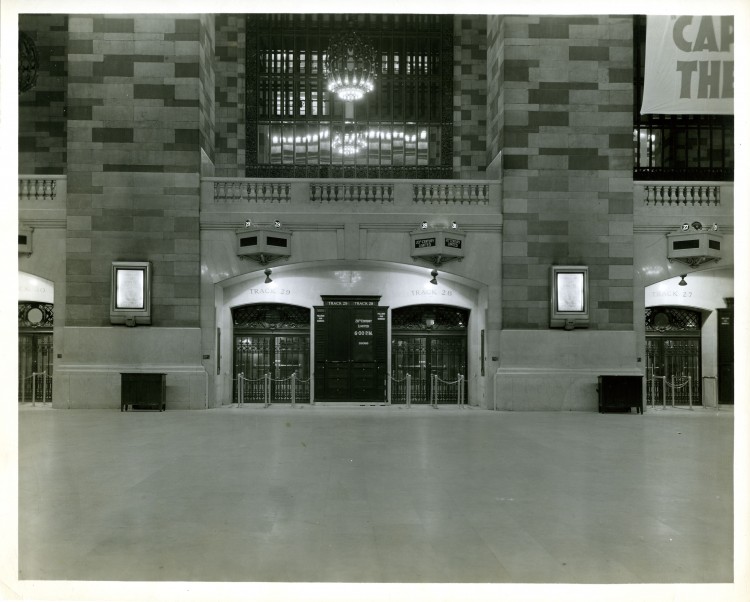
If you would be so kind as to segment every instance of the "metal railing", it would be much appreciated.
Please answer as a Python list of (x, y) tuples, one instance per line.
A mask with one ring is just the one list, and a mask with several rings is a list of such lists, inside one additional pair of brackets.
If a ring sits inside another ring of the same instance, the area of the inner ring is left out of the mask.
[(669, 389), (669, 395), (671, 399), (671, 408), (677, 407), (675, 400), (675, 391), (688, 387), (688, 401), (689, 409), (693, 410), (693, 386), (692, 377), (688, 376), (680, 378), (673, 376), (669, 379), (665, 376), (655, 376), (648, 380), (651, 383), (649, 401), (652, 408), (656, 408), (655, 403), (657, 383), (661, 382), (661, 395), (662, 409), (666, 409), (667, 405), (667, 390)]
[(48, 382), (53, 378), (45, 372), (34, 372), (29, 376), (20, 379), (21, 404), (26, 402), (26, 390), (25, 381), (31, 380), (32, 389), (31, 394), (31, 398), (32, 406), (36, 406), (38, 389), (37, 384), (41, 376), (41, 403), (45, 404), (49, 401), (51, 404), (51, 400), (48, 400), (48, 392), (51, 393), (51, 382), (48, 387)]
[[(278, 379), (272, 378), (271, 374), (267, 373), (256, 379), (245, 378), (244, 373), (239, 373), (236, 378), (237, 408), (245, 405), (247, 385), (251, 386), (251, 399), (262, 399), (263, 407), (267, 408), (274, 403), (289, 401), (293, 407), (298, 401), (311, 403), (309, 392), (310, 390), (311, 377), (306, 379), (300, 378), (295, 371), (289, 377)], [(273, 389), (289, 391), (289, 396), (282, 399), (273, 399)], [(300, 387), (307, 392), (307, 399), (299, 399)], [(288, 389), (277, 385), (288, 385)], [(272, 383), (276, 384), (275, 388)]]
[[(460, 374), (457, 375), (457, 379), (453, 381), (446, 381), (442, 379), (436, 374), (430, 375), (430, 397), (429, 404), (434, 408), (438, 408), (438, 402), (444, 403), (450, 399), (455, 399), (458, 407), (465, 407), (465, 386), (466, 382), (464, 376)], [(392, 392), (394, 384), (399, 388), (396, 396), (400, 399), (404, 399), (406, 407), (411, 407), (412, 397), (412, 377), (410, 373), (406, 373), (404, 377), (400, 379), (395, 378), (390, 374)], [(456, 388), (455, 393), (451, 388), (455, 386)]]

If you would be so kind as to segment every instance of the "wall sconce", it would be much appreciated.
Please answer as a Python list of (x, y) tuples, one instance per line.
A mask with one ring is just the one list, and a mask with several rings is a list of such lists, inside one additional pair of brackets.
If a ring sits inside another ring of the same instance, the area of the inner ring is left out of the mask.
[(428, 224), (427, 221), (422, 221), (420, 226), (422, 230), (426, 230), (428, 228)]
[(678, 284), (680, 286), (686, 286), (687, 284), (687, 282), (685, 280), (686, 274), (680, 276), (681, 279)]
[(252, 220), (248, 218), (248, 219), (245, 220), (244, 225), (245, 228), (249, 228), (252, 227)]
[(438, 270), (434, 269), (431, 272), (432, 279), (430, 281), (431, 284), (436, 285), (438, 284), (437, 278), (438, 274)]
[(452, 221), (451, 224), (451, 229), (457, 229), (458, 227), (458, 225), (456, 221)]
[(274, 228), (278, 229), (281, 228), (281, 224), (280, 220), (274, 220)]
[(424, 323), (427, 328), (433, 328), (435, 324), (435, 316), (433, 313), (429, 313), (424, 315)]
[(271, 276), (272, 272), (271, 268), (266, 268), (264, 271), (265, 276), (266, 276), (265, 280), (265, 284), (268, 284), (272, 282)]

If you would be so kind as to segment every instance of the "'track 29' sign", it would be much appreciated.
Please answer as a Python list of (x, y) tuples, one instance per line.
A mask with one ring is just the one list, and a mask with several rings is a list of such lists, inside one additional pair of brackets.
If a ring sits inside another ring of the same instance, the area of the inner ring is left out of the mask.
[(733, 114), (734, 86), (734, 16), (705, 16), (647, 16), (644, 90), (641, 114)]

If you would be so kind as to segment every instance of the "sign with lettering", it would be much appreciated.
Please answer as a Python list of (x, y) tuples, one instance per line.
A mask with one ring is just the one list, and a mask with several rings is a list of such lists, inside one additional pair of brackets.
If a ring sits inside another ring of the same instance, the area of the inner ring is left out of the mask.
[(353, 335), (352, 342), (353, 348), (352, 359), (355, 361), (372, 361), (373, 357), (373, 340), (374, 340), (372, 310), (356, 311), (353, 316)]
[(734, 100), (734, 16), (651, 16), (647, 16), (644, 86), (641, 114), (733, 114)]
[(373, 307), (377, 306), (380, 298), (380, 296), (359, 297), (353, 296), (337, 296), (321, 295), (325, 306), (338, 307)]
[(445, 246), (453, 248), (460, 249), (462, 248), (462, 240), (460, 239), (454, 238), (450, 238), (446, 237), (445, 240)]
[(427, 248), (436, 246), (436, 238), (432, 237), (433, 238), (420, 238), (414, 240), (414, 244), (415, 248)]

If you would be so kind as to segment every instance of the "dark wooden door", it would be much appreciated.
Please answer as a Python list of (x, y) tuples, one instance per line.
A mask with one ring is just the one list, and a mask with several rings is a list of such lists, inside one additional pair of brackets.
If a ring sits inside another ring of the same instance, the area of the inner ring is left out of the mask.
[(316, 401), (385, 401), (385, 374), (387, 309), (375, 306), (361, 307), (352, 305), (316, 307), (315, 331)]

